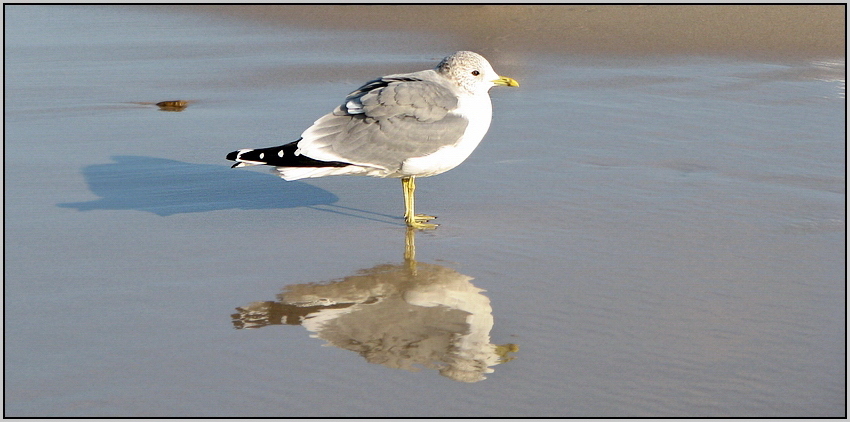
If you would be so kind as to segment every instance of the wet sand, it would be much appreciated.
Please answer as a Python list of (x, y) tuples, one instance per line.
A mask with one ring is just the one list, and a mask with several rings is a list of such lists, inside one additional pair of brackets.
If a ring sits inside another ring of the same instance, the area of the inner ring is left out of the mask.
[(519, 52), (620, 55), (725, 55), (762, 59), (812, 59), (843, 56), (845, 48), (845, 5), (501, 5), (438, 6), (426, 5), (255, 5), (251, 6), (187, 6), (188, 9), (237, 18), (244, 18), (268, 24), (347, 31), (419, 31), (437, 41), (441, 32), (454, 43), (485, 54), (495, 52)]
[[(560, 6), (530, 7), (309, 6), (6, 6), (4, 184), (5, 416), (108, 417), (351, 417), (356, 416), (551, 417), (846, 417), (846, 95), (843, 39), (835, 38), (844, 7)], [(494, 119), (488, 135), (468, 160), (448, 173), (417, 181), (417, 210), (440, 216), (435, 231), (406, 236), (399, 181), (361, 177), (333, 177), (285, 182), (262, 168), (231, 169), (224, 155), (237, 148), (278, 145), (290, 140), (364, 82), (383, 73), (421, 70), (458, 48), (480, 50), (496, 70), (521, 81), (520, 89), (492, 89)], [(156, 103), (186, 100), (185, 106), (165, 112)], [(370, 17), (389, 11), (397, 21)]]

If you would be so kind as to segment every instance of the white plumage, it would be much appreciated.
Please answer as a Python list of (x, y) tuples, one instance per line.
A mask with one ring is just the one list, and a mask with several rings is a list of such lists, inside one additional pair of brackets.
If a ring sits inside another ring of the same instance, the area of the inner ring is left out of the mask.
[(237, 150), (226, 157), (237, 162), (234, 167), (263, 164), (274, 166), (277, 173), (286, 180), (335, 175), (360, 175), (402, 178), (405, 196), (405, 219), (408, 226), (422, 229), (437, 227), (426, 222), (434, 217), (413, 214), (413, 178), (436, 175), (452, 169), (464, 161), (480, 143), (489, 128), (492, 117), (492, 107), (488, 92), (492, 86), (519, 86), (514, 79), (499, 76), (482, 56), (472, 52), (460, 51), (444, 59), (434, 69), (405, 74), (389, 75), (369, 82), (348, 95), (342, 104), (332, 112), (320, 118), (302, 134), (299, 140), (279, 147)]

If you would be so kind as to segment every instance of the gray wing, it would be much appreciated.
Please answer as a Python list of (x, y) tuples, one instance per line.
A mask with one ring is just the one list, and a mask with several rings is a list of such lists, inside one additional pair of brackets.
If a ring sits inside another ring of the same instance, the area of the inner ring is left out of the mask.
[(343, 105), (318, 120), (304, 132), (298, 146), (301, 153), (311, 158), (326, 161), (340, 161), (373, 167), (385, 168), (392, 171), (400, 168), (405, 159), (429, 155), (444, 146), (455, 144), (464, 133), (468, 123), (467, 119), (449, 112), (457, 107), (458, 99), (448, 86), (441, 84), (424, 71), (411, 74), (388, 76), (369, 82), (350, 94)]

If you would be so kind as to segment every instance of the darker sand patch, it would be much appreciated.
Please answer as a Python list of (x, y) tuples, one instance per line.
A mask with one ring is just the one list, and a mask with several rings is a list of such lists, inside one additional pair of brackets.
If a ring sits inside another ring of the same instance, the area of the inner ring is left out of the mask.
[(331, 28), (346, 31), (365, 31), (384, 30), (425, 32), (431, 34), (411, 42), (434, 43), (441, 46), (472, 49), (484, 53), (525, 51), (578, 54), (651, 55), (693, 54), (775, 59), (801, 59), (845, 57), (845, 4), (831, 5), (488, 5), (445, 6), (441, 5), (262, 5), (240, 6), (184, 6), (183, 9), (252, 20), (268, 24)]

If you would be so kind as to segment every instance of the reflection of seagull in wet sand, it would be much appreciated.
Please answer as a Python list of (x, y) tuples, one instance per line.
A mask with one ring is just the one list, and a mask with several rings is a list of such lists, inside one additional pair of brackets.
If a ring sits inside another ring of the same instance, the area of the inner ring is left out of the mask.
[(442, 375), (458, 381), (475, 382), (485, 379), (484, 374), (493, 372), (492, 366), (514, 359), (508, 354), (519, 350), (515, 344), (498, 345), (490, 343), (490, 332), (494, 324), (490, 300), (470, 282), (472, 278), (442, 266), (413, 261), (412, 244), (409, 243), (404, 265), (380, 265), (328, 284), (302, 284), (287, 286), (284, 292), (278, 295), (278, 301), (255, 302), (236, 309), (239, 313), (232, 315), (234, 325), (238, 328), (255, 328), (275, 324), (300, 324), (331, 345), (359, 353), (369, 362), (392, 368), (416, 371), (421, 367), (438, 370)]
[(442, 60), (436, 68), (412, 73), (390, 75), (368, 82), (347, 96), (343, 104), (318, 120), (302, 134), (299, 140), (277, 147), (254, 149), (242, 149), (227, 154), (227, 159), (236, 161), (235, 167), (263, 164), (273, 166), (279, 175), (287, 180), (334, 175), (360, 175), (401, 178), (404, 192), (405, 220), (409, 227), (421, 229), (433, 228), (437, 225), (426, 222), (436, 217), (414, 213), (414, 178), (437, 175), (455, 167), (465, 160), (477, 146), (488, 130), (492, 116), (492, 108), (488, 90), (494, 86), (519, 86), (514, 79), (498, 76), (484, 57), (472, 52), (460, 51)]

